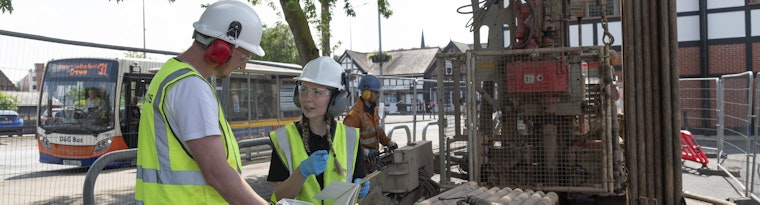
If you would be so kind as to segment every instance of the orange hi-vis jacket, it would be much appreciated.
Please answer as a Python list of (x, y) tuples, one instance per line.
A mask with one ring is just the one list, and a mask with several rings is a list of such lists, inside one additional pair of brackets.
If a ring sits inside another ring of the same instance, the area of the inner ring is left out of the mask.
[(372, 149), (379, 150), (380, 144), (387, 145), (391, 140), (386, 134), (380, 123), (380, 118), (378, 114), (378, 107), (374, 107), (374, 115), (364, 111), (365, 103), (363, 99), (359, 98), (349, 111), (343, 121), (343, 124), (360, 129), (360, 144), (366, 149)]

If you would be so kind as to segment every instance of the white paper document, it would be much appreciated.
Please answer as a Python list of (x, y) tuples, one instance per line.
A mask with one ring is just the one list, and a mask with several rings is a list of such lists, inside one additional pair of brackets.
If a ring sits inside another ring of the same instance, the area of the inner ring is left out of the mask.
[(327, 185), (321, 192), (317, 194), (314, 198), (320, 200), (335, 200), (333, 204), (338, 205), (355, 205), (357, 202), (360, 190), (362, 184), (379, 175), (381, 171), (376, 171), (364, 177), (361, 181), (357, 183), (339, 182), (332, 182)]
[(335, 200), (334, 203), (336, 205), (353, 205), (357, 203), (358, 196), (360, 189), (360, 184), (349, 183), (345, 182), (331, 182), (319, 193), (315, 197), (315, 199), (324, 200)]
[(276, 205), (313, 205), (313, 204), (309, 202), (292, 199), (288, 199), (284, 198), (277, 202)]

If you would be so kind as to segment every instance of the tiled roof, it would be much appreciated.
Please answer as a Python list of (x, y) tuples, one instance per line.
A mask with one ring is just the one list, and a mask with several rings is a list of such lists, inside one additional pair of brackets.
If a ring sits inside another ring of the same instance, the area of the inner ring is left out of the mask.
[(459, 52), (464, 52), (468, 50), (472, 49), (472, 44), (467, 44), (459, 42), (451, 41), (459, 50)]
[[(383, 64), (383, 75), (408, 76), (418, 76), (422, 75), (435, 64), (435, 55), (440, 52), (440, 48), (436, 47), (429, 47), (427, 48), (420, 48), (405, 50), (386, 51), (391, 57), (389, 62)], [(346, 50), (346, 53), (353, 59), (355, 64), (364, 72), (374, 75), (379, 75), (380, 73), (379, 64), (371, 62), (368, 58), (369, 53), (364, 53)]]
[(9, 91), (18, 91), (18, 89), (14, 83), (3, 73), (5, 72), (0, 71), (0, 90)]
[(356, 65), (357, 67), (365, 69), (372, 63), (368, 58), (368, 53), (357, 52), (355, 51), (346, 50), (346, 54), (351, 58)]
[(517, 204), (554, 205), (559, 204), (559, 196), (553, 192), (544, 193), (543, 191), (523, 190), (519, 188), (512, 189), (507, 187), (502, 189), (497, 187), (489, 188), (478, 186), (476, 182), (470, 182), (461, 185), (421, 202), (417, 203), (419, 205), (425, 205), (442, 204), (453, 205), (460, 204), (457, 202), (467, 202), (461, 204)]
[(467, 50), (471, 49), (471, 45), (470, 45), (463, 43), (452, 41), (451, 41), (442, 49), (442, 53), (459, 53), (464, 52)]
[[(445, 53), (455, 53), (464, 52), (468, 50), (470, 50), (474, 48), (474, 44), (468, 44), (459, 42), (451, 41), (450, 41), (448, 45), (444, 48), (442, 52)], [(481, 46), (486, 47), (487, 45), (487, 43), (481, 43)]]

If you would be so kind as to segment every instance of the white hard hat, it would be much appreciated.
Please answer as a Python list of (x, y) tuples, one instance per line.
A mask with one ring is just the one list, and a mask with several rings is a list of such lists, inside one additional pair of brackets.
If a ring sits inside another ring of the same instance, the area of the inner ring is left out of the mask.
[(343, 83), (343, 77), (342, 73), (344, 72), (343, 68), (337, 62), (331, 58), (326, 56), (323, 56), (310, 61), (305, 65), (300, 76), (294, 78), (295, 80), (300, 81), (309, 82), (326, 86), (336, 88), (340, 91), (345, 89)]
[(251, 5), (242, 1), (234, 0), (226, 0), (216, 2), (208, 6), (201, 16), (199, 20), (192, 25), (198, 33), (211, 37), (221, 39), (234, 45), (240, 47), (260, 56), (264, 56), (265, 52), (260, 46), (261, 39), (263, 30), (261, 21)]

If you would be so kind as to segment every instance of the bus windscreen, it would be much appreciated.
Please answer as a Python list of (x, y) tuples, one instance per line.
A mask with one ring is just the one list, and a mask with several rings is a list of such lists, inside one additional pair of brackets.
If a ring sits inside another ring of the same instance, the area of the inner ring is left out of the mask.
[(65, 59), (48, 62), (44, 75), (41, 90), (46, 100), (40, 102), (41, 113), (50, 113), (40, 117), (40, 126), (48, 133), (81, 134), (93, 134), (105, 132), (114, 129), (114, 108), (116, 96), (116, 89), (118, 74), (118, 62), (114, 60), (98, 59)]

